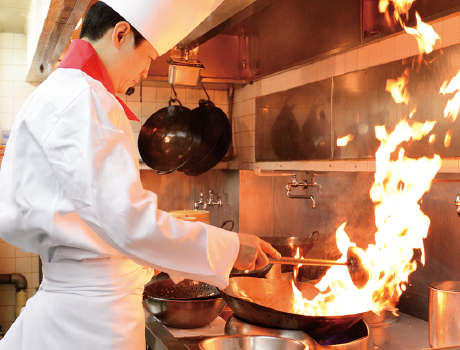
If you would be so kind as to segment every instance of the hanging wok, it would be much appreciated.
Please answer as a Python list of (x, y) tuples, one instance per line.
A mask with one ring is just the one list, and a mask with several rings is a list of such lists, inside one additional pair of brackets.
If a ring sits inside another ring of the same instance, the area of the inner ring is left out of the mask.
[[(244, 321), (261, 326), (270, 328), (283, 329), (302, 330), (310, 335), (319, 337), (336, 333), (349, 328), (359, 321), (362, 317), (364, 313), (338, 316), (310, 316), (292, 313), (293, 307), (293, 294), (291, 281), (262, 279), (258, 278), (244, 277), (235, 277), (230, 279), (230, 285), (223, 291), (223, 296), (228, 305), (237, 317)], [(312, 284), (297, 282), (296, 286), (302, 292), (302, 296), (310, 300), (314, 298), (320, 291)]]
[[(177, 169), (186, 163), (195, 153), (201, 144), (202, 126), (201, 121), (193, 111), (185, 107), (176, 99), (170, 99), (169, 106), (159, 110), (150, 116), (142, 127), (139, 135), (138, 144), (139, 152), (143, 161), (151, 168), (162, 174), (167, 174)], [(180, 105), (171, 105), (177, 101)]]
[(195, 108), (193, 111), (199, 118), (203, 125), (202, 141), (195, 155), (182, 166), (178, 170), (183, 172), (187, 175), (194, 176), (198, 176), (214, 167), (225, 155), (230, 145), (232, 138), (232, 130), (228, 119), (226, 115), (220, 108), (216, 107), (212, 101), (203, 99), (199, 101), (199, 107)]

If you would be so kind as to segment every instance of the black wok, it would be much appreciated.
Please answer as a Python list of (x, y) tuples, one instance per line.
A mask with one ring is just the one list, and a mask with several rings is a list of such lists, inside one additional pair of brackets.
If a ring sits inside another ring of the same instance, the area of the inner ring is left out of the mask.
[[(202, 121), (193, 111), (185, 107), (177, 99), (170, 99), (169, 106), (159, 110), (150, 116), (142, 127), (139, 135), (138, 144), (139, 152), (143, 161), (151, 168), (162, 174), (167, 174), (177, 169), (182, 166), (193, 156), (200, 146), (202, 134)], [(179, 102), (180, 105), (172, 105), (172, 102)]]
[(284, 257), (295, 257), (298, 248), (299, 250), (300, 257), (305, 257), (308, 253), (313, 247), (319, 236), (319, 231), (314, 231), (307, 237), (259, 237), (263, 240), (269, 243)]
[(178, 170), (183, 172), (187, 175), (194, 176), (198, 176), (212, 168), (220, 162), (227, 152), (232, 140), (232, 132), (230, 123), (225, 113), (220, 108), (216, 107), (212, 101), (208, 100), (199, 100), (199, 107), (192, 110), (199, 118), (203, 125), (202, 141), (195, 155), (182, 166)]
[[(230, 283), (228, 287), (222, 291), (224, 298), (228, 305), (237, 317), (247, 322), (265, 327), (280, 329), (285, 329), (302, 330), (311, 335), (319, 337), (336, 333), (349, 328), (359, 321), (362, 317), (363, 313), (339, 316), (309, 316), (292, 313), (293, 303), (293, 294), (291, 281), (262, 279), (258, 278), (242, 277), (230, 278)], [(313, 284), (297, 282), (296, 286), (302, 293), (303, 297), (311, 300), (320, 292)]]
[[(313, 247), (319, 236), (319, 231), (315, 231), (308, 237), (259, 237), (263, 240), (269, 243), (284, 257), (295, 257), (298, 248), (301, 256), (299, 257), (304, 257)], [(261, 269), (252, 271), (232, 269), (230, 277), (253, 277), (262, 278), (266, 276), (273, 266), (273, 264), (269, 264)], [(293, 265), (282, 265), (281, 272), (284, 273), (293, 271)]]

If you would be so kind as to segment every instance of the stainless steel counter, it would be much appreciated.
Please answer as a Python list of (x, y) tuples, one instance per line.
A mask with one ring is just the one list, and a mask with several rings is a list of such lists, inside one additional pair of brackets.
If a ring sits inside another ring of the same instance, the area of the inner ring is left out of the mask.
[[(372, 344), (379, 350), (415, 350), (430, 349), (428, 334), (429, 330), (428, 322), (423, 321), (405, 314), (400, 313), (397, 322), (388, 325), (376, 327), (372, 327)], [(196, 339), (198, 335), (218, 336), (217, 335), (219, 329), (224, 336), (224, 328), (223, 330), (224, 321), (220, 320), (220, 322), (215, 321), (212, 325), (200, 330), (176, 330), (168, 328), (169, 335), (174, 339), (174, 337), (183, 339), (189, 336)], [(152, 349), (158, 350), (171, 349), (184, 349), (182, 344), (174, 344), (163, 341), (164, 345), (154, 339), (150, 333), (150, 340), (152, 344)], [(152, 319), (149, 323), (152, 324)]]

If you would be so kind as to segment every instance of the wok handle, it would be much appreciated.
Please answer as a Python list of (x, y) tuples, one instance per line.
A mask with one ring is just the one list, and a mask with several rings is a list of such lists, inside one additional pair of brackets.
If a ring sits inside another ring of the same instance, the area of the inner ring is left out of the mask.
[(313, 259), (305, 259), (293, 258), (283, 257), (279, 259), (277, 259), (269, 258), (269, 263), (276, 264), (298, 265), (321, 266), (334, 266), (338, 265), (347, 266), (349, 265), (349, 262), (339, 262), (331, 260)]

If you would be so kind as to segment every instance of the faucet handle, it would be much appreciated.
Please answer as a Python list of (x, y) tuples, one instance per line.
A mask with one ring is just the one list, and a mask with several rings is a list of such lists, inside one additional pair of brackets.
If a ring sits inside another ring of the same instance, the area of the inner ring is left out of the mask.
[(457, 209), (457, 213), (460, 218), (460, 195), (459, 193), (456, 197), (455, 203), (454, 204), (456, 205)]

